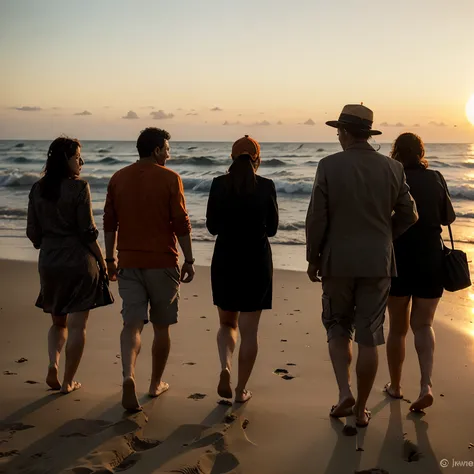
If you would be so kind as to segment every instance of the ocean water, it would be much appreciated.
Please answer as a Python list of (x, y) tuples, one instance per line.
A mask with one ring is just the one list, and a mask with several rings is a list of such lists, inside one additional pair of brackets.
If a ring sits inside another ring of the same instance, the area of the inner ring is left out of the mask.
[[(340, 150), (340, 145), (335, 143), (262, 143), (262, 165), (258, 173), (275, 181), (280, 211), (280, 224), (278, 235), (271, 240), (278, 256), (293, 255), (299, 269), (304, 263), (304, 222), (317, 164), (325, 156)], [(0, 141), (0, 257), (20, 246), (25, 246), (25, 234), (28, 194), (33, 183), (38, 180), (46, 159), (49, 141), (5, 141)], [(171, 142), (171, 159), (166, 165), (180, 174), (184, 185), (187, 204), (193, 228), (193, 238), (197, 245), (201, 242), (208, 261), (212, 248), (213, 237), (205, 229), (205, 216), (208, 194), (213, 178), (226, 172), (231, 162), (230, 157), (231, 143), (213, 142)], [(428, 144), (426, 148), (430, 167), (441, 171), (447, 180), (458, 218), (453, 229), (456, 241), (461, 245), (474, 243), (474, 144)], [(108, 141), (84, 141), (81, 154), (85, 162), (81, 176), (88, 181), (91, 187), (94, 214), (98, 228), (102, 228), (102, 214), (108, 180), (114, 172), (138, 159), (134, 142)], [(389, 154), (390, 145), (382, 144), (380, 149), (382, 153)]]

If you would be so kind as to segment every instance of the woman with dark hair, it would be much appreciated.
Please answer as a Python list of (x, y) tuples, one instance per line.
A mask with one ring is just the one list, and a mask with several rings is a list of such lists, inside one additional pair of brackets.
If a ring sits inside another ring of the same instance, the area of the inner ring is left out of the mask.
[(256, 175), (260, 162), (260, 145), (247, 135), (234, 143), (232, 149), (232, 163), (227, 174), (214, 179), (211, 187), (208, 204), (206, 225), (211, 235), (217, 235), (211, 267), (211, 279), (214, 304), (218, 307), (220, 326), (217, 336), (217, 342), (221, 366), (221, 373), (217, 391), (221, 397), (232, 398), (231, 377), (232, 357), (240, 329), (241, 341), (239, 356), (238, 378), (235, 394), (235, 402), (242, 403), (250, 399), (252, 395), (246, 388), (258, 351), (258, 340), (257, 336), (259, 321), (262, 310), (271, 309), (272, 303), (272, 283), (273, 269), (271, 248), (268, 239), (276, 234), (278, 225), (278, 210), (275, 187), (273, 181)]
[(435, 338), (432, 326), (436, 309), (443, 293), (443, 249), (441, 237), (442, 227), (452, 223), (455, 219), (455, 213), (447, 189), (446, 183), (440, 172), (429, 170), (423, 143), (420, 137), (412, 133), (403, 133), (394, 141), (391, 157), (404, 165), (408, 186), (417, 206), (419, 217), (419, 221), (394, 241), (398, 277), (393, 278), (388, 304), (390, 327), (387, 343), (387, 356), (391, 381), (384, 389), (393, 398), (402, 398), (401, 382), (402, 368), (405, 356), (406, 336), (410, 325), (414, 334), (415, 346), (418, 356), (421, 374), (421, 386), (419, 398), (410, 406), (410, 411), (422, 411), (433, 404), (432, 383), (433, 358), (435, 346)]
[[(92, 214), (90, 190), (87, 182), (79, 179), (83, 161), (80, 154), (81, 146), (79, 140), (61, 137), (53, 141), (49, 148), (43, 177), (33, 185), (29, 196), (27, 234), (36, 249), (40, 249), (39, 258), (39, 269), (41, 289), (35, 306), (52, 315), (52, 324), (48, 336), (49, 366), (46, 381), (51, 388), (66, 394), (78, 389), (81, 385), (73, 380), (84, 350), (86, 325), (89, 310), (110, 303), (104, 296), (107, 287), (104, 283), (107, 277), (105, 262), (99, 245), (97, 241), (98, 233)], [(58, 372), (60, 353), (67, 339), (66, 362), (63, 383), (59, 383)]]

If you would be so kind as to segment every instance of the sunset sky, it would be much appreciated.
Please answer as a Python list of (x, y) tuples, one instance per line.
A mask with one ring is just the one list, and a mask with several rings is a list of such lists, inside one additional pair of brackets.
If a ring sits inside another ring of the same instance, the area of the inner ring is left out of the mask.
[(295, 0), (291, 2), (280, 0), (88, 0), (77, 1), (0, 0), (0, 138), (47, 139), (65, 133), (84, 139), (133, 139), (146, 125), (167, 128), (175, 140), (231, 140), (247, 132), (264, 141), (336, 141), (335, 130), (323, 125), (326, 120), (337, 118), (344, 104), (362, 102), (375, 111), (375, 126), (384, 132), (379, 141), (390, 141), (403, 130), (414, 130), (429, 142), (474, 142), (474, 128), (466, 118), (465, 105), (474, 92), (474, 42), (472, 36), (474, 12), (474, 0), (378, 0)]

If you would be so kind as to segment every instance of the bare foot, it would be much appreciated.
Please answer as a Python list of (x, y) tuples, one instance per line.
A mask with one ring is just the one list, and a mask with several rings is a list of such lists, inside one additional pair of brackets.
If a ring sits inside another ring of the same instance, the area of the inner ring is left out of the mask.
[(58, 367), (54, 365), (53, 366), (49, 366), (47, 375), (46, 380), (47, 385), (53, 390), (59, 390), (61, 389), (61, 385), (58, 378)]
[(133, 412), (137, 412), (142, 410), (136, 394), (136, 388), (135, 381), (132, 377), (128, 377), (130, 378), (125, 379), (123, 383), (122, 404), (123, 408), (128, 411)]
[(355, 406), (353, 408), (353, 414), (355, 415), (356, 419), (356, 426), (362, 428), (363, 428), (367, 427), (371, 418), (371, 412), (366, 408), (362, 409), (362, 410)]
[(430, 385), (422, 388), (419, 398), (410, 406), (410, 411), (418, 412), (422, 412), (433, 404), (434, 399)]
[(160, 381), (159, 385), (153, 384), (150, 385), (149, 394), (149, 396), (155, 398), (159, 396), (163, 393), (167, 391), (169, 388), (169, 384), (165, 382), (161, 381)]
[(236, 393), (235, 402), (238, 403), (244, 403), (251, 399), (252, 395), (253, 395), (251, 391), (245, 389), (242, 391), (237, 391), (236, 389)]
[(349, 395), (339, 400), (338, 404), (333, 406), (330, 412), (330, 416), (336, 418), (347, 417), (353, 415), (352, 408), (355, 403), (355, 398), (351, 395)]
[(221, 370), (219, 382), (217, 390), (218, 394), (223, 398), (230, 399), (232, 398), (232, 390), (230, 382), (230, 371), (227, 369)]
[(387, 383), (385, 386), (383, 391), (388, 394), (391, 398), (398, 399), (403, 399), (403, 395), (400, 387), (396, 389), (392, 387), (391, 383)]
[(74, 381), (70, 384), (63, 384), (60, 390), (60, 393), (66, 395), (64, 394), (68, 394), (72, 392), (80, 389), (82, 385), (78, 382)]

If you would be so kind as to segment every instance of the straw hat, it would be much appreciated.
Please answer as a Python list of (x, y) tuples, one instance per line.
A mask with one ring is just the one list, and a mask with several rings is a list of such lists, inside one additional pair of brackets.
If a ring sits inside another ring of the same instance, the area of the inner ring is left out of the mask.
[(338, 120), (335, 120), (326, 122), (327, 125), (336, 128), (344, 128), (344, 126), (348, 126), (353, 129), (358, 129), (370, 133), (370, 135), (379, 135), (383, 132), (372, 129), (373, 119), (373, 111), (361, 104), (348, 104), (350, 105), (345, 105), (340, 115)]

